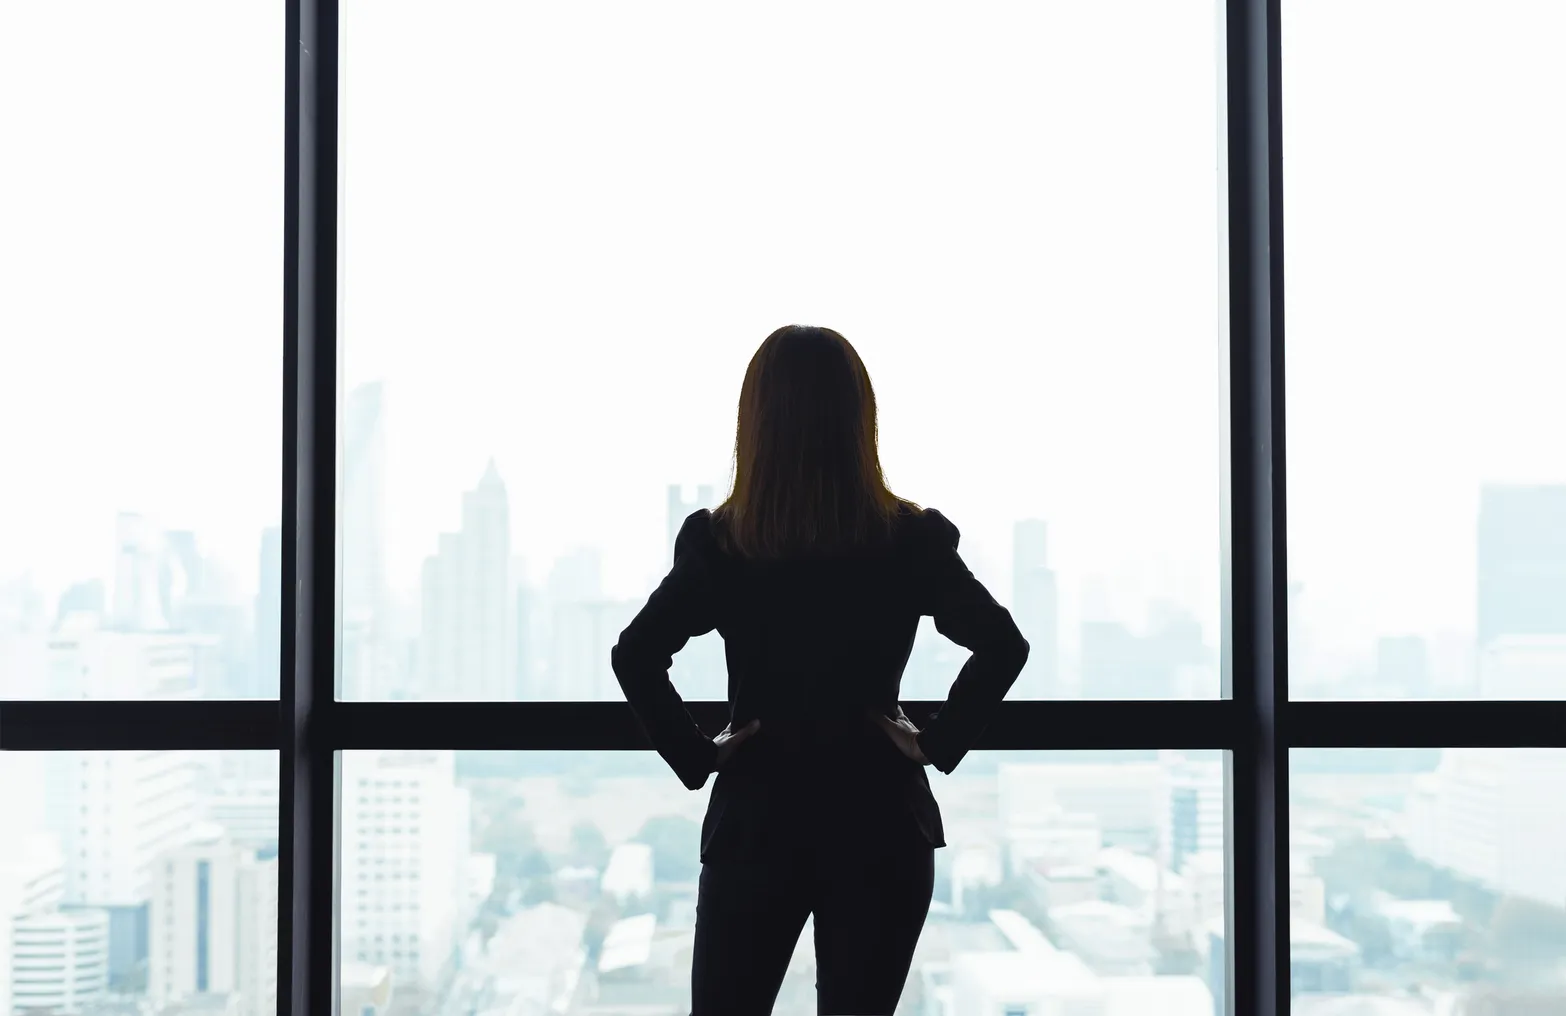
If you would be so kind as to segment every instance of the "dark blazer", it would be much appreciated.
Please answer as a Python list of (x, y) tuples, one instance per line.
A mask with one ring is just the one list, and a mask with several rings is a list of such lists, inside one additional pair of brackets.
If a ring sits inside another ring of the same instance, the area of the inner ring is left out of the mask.
[(957, 552), (958, 529), (937, 511), (904, 509), (895, 521), (890, 540), (870, 549), (835, 556), (762, 561), (729, 554), (718, 544), (710, 511), (691, 513), (676, 536), (673, 568), (625, 630), (611, 653), (612, 668), (652, 744), (688, 788), (699, 790), (715, 767), (717, 747), (694, 723), (668, 677), (673, 655), (690, 639), (716, 628), (724, 638), (731, 724), (735, 730), (758, 718), (761, 728), (738, 747), (717, 777), (702, 828), (702, 861), (812, 841), (890, 843), (900, 838), (944, 847), (942, 820), (923, 767), (906, 757), (865, 712), (896, 713), (901, 679), (921, 614), (933, 616), (938, 631), (971, 651), (941, 708), (917, 738), (929, 763), (949, 774), (969, 750), (1023, 667), (1029, 647), (1009, 614), (970, 572)]

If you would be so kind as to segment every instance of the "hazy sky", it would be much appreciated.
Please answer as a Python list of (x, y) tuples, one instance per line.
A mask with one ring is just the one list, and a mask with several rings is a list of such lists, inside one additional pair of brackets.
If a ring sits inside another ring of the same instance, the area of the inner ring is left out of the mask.
[[(1217, 631), (1221, 398), (1219, 27), (1211, 0), (929, 4), (519, 3), (344, 0), (342, 362), (345, 383), (386, 383), (388, 571), (404, 591), (493, 455), (513, 497), (514, 542), (535, 576), (577, 543), (604, 547), (612, 591), (637, 596), (665, 565), (664, 484), (726, 481), (737, 385), (755, 344), (784, 322), (828, 324), (857, 343), (879, 388), (885, 466), (896, 489), (953, 517), (973, 566), (1009, 600), (1010, 524), (1019, 517), (1046, 517), (1071, 622), (1093, 575), (1106, 609), (1134, 613), (1147, 595), (1177, 596)], [(1371, 632), (1470, 627), (1476, 487), (1485, 479), (1566, 481), (1563, 402), (1566, 126), (1566, 5), (1550, 0), (1472, 3), (1312, 0), (1285, 5), (1292, 558), (1320, 638), (1354, 645)], [(0, 9), (0, 128), (23, 157), (0, 161), (0, 471), (25, 496), (0, 498), (0, 578), (30, 568), (52, 593), (73, 577), (111, 573), (114, 511), (140, 508), (172, 527), (192, 527), (251, 584), (261, 528), (279, 517), (283, 4), (65, 2)]]

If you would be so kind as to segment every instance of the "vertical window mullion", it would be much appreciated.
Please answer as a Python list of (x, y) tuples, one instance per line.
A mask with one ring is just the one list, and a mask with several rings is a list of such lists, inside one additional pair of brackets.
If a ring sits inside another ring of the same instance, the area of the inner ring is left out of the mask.
[(1225, 88), (1228, 207), (1229, 486), (1225, 607), (1228, 615), (1226, 673), (1243, 731), (1231, 760), (1228, 815), (1230, 852), (1228, 1009), (1237, 1016), (1286, 1016), (1289, 1007), (1288, 792), (1287, 745), (1279, 733), (1287, 706), (1285, 494), (1278, 0), (1226, 0)]
[(287, 0), (284, 274), (285, 311), (283, 569), (280, 698), (282, 732), (279, 867), (278, 1005), (281, 1016), (331, 1016), (336, 1002), (334, 903), (336, 761), (327, 721), (334, 701), (335, 666), (336, 330), (338, 11), (336, 0)]

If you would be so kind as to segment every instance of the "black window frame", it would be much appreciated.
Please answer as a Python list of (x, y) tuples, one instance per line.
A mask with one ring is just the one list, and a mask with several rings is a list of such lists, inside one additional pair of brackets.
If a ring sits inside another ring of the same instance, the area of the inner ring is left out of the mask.
[[(1009, 749), (1221, 749), (1227, 760), (1226, 841), (1230, 1011), (1238, 1016), (1285, 1016), (1289, 1009), (1288, 757), (1291, 747), (1566, 747), (1566, 701), (1291, 702), (1288, 697), (1284, 391), (1284, 283), (1279, 0), (1223, 0), (1227, 203), (1228, 395), (1224, 537), (1224, 678), (1229, 698), (1210, 701), (1008, 701), (979, 746)], [(336, 892), (338, 753), (345, 750), (383, 748), (646, 750), (644, 739), (625, 704), (589, 702), (420, 703), (339, 702), (335, 699), (338, 182), (338, 0), (282, 0), (286, 3), (283, 511), (281, 698), (267, 701), (0, 701), (0, 746), (7, 750), (265, 749), (280, 752), (278, 1001), (284, 1016), (333, 1016), (337, 1005)], [(698, 702), (691, 711), (712, 732), (725, 722), (724, 703)]]

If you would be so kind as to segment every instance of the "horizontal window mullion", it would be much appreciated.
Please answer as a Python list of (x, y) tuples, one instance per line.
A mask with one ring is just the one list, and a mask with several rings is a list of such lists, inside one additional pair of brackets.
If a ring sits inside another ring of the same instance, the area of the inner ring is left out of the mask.
[(1444, 747), (1566, 747), (1566, 701), (1474, 701), (1290, 702), (1284, 711), (1281, 734), (1287, 747), (1370, 747), (1393, 748)]
[(0, 750), (35, 751), (278, 749), (280, 745), (279, 703), (275, 700), (211, 701), (106, 700), (70, 701), (0, 701)]
[[(628, 706), (622, 702), (337, 702), (318, 712), (322, 742), (335, 750), (390, 748), (457, 748), (479, 750), (641, 750), (649, 746)], [(1240, 731), (1233, 703), (1224, 701), (1014, 701), (1003, 703), (977, 746), (981, 749), (1039, 750), (1068, 749), (1231, 748)], [(709, 735), (721, 730), (728, 718), (728, 705), (722, 701), (687, 702), (691, 715)], [(918, 722), (939, 706), (939, 702), (905, 701), (906, 712)]]

